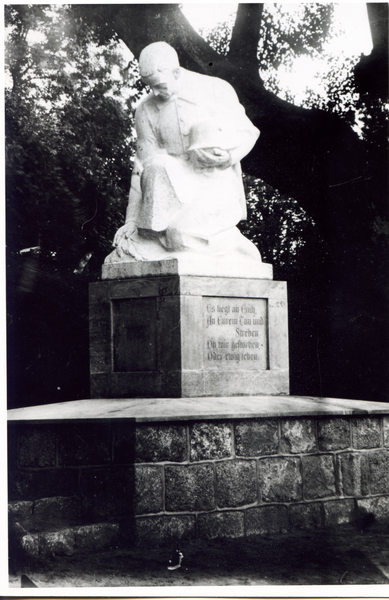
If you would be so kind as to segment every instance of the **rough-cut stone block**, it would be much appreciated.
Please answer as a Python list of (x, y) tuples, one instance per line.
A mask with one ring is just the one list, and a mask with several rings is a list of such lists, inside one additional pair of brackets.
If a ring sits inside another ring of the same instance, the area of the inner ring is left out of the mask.
[(74, 425), (68, 425), (64, 427), (59, 435), (59, 459), (60, 465), (70, 466), (83, 465), (91, 465), (108, 464), (111, 459), (111, 439), (109, 421), (100, 424), (92, 423), (86, 423)]
[(383, 496), (379, 497), (362, 499), (357, 499), (358, 512), (360, 512), (364, 515), (373, 515), (377, 523), (387, 526), (389, 525), (389, 496)]
[(18, 469), (18, 445), (19, 431), (21, 427), (19, 423), (8, 422), (7, 427), (7, 464), (9, 473)]
[[(135, 440), (135, 462), (160, 462), (165, 461), (178, 462), (182, 462), (188, 459), (186, 430), (184, 425), (175, 424), (173, 425), (145, 425), (137, 426)], [(115, 443), (115, 457), (117, 452), (118, 459), (124, 460), (128, 451), (128, 443), (132, 443), (131, 439), (119, 438), (117, 444)]]
[(97, 521), (119, 515), (129, 514), (133, 515), (135, 511), (135, 486), (134, 467), (118, 469), (118, 467), (114, 472), (107, 468), (102, 469), (94, 468), (82, 469), (80, 475), (80, 491), (82, 498), (84, 517), (87, 521)]
[(54, 467), (56, 464), (56, 438), (55, 433), (46, 428), (36, 427), (26, 427), (20, 435), (19, 440), (19, 463), (21, 467)]
[(336, 492), (334, 466), (334, 461), (332, 455), (322, 455), (318, 456), (302, 456), (303, 478), (303, 491), (305, 499), (309, 500), (314, 499), (334, 496)]
[(343, 500), (339, 500), (326, 502), (324, 504), (325, 526), (335, 526), (339, 525), (346, 524), (353, 522), (355, 518), (355, 508), (353, 499), (347, 499)]
[(232, 438), (231, 429), (229, 425), (225, 423), (209, 422), (200, 422), (190, 427), (189, 436), (190, 434), (190, 460), (195, 461), (226, 458), (232, 456)]
[(110, 547), (115, 544), (119, 534), (119, 525), (112, 523), (101, 523), (79, 527), (74, 530), (75, 547), (78, 552), (95, 551)]
[(35, 558), (39, 556), (41, 548), (40, 547), (40, 536), (37, 534), (27, 534), (22, 537), (21, 542), (21, 547), (23, 551), (27, 556)]
[(389, 417), (383, 417), (383, 427), (384, 445), (385, 447), (389, 447)]
[(74, 553), (75, 545), (75, 536), (73, 528), (59, 531), (41, 533), (38, 538), (39, 542), (39, 556), (45, 557), (67, 555), (71, 555)]
[(231, 538), (239, 538), (244, 536), (244, 513), (238, 511), (228, 512), (217, 512), (198, 515), (198, 534), (200, 538), (210, 539)]
[(9, 486), (8, 491), (10, 500), (33, 500), (46, 497), (61, 496), (71, 496), (77, 494), (78, 490), (78, 472), (74, 469), (44, 469), (33, 471), (16, 471), (9, 473)]
[(257, 501), (256, 463), (252, 461), (235, 460), (237, 461), (228, 461), (216, 464), (216, 483), (217, 503), (219, 507), (235, 507), (253, 503)]
[(136, 442), (136, 424), (129, 422), (117, 423), (113, 422), (112, 426), (113, 446), (113, 462), (116, 464), (133, 464), (135, 461), (136, 450), (135, 452)]
[(83, 499), (84, 510), (87, 517), (92, 520), (98, 520), (109, 517), (122, 516), (161, 511), (163, 507), (162, 486), (162, 467), (137, 465), (137, 466), (108, 469), (86, 469), (81, 471), (80, 488)]
[(340, 492), (345, 496), (357, 496), (369, 494), (369, 473), (368, 456), (363, 453), (343, 453), (338, 455), (338, 462), (340, 469)]
[(343, 418), (337, 418), (318, 420), (317, 428), (318, 434), (318, 446), (320, 451), (326, 451), (346, 449), (346, 448), (350, 447), (350, 425), (348, 420)]
[(287, 458), (275, 457), (273, 458), (267, 458), (263, 459), (258, 462), (258, 475), (261, 499), (263, 502), (274, 502), (297, 501), (302, 499), (302, 479), (300, 469), (300, 459), (296, 458)]
[(71, 497), (54, 497), (40, 499), (35, 502), (33, 518), (32, 520), (34, 529), (41, 530), (59, 527), (69, 526), (80, 522), (81, 514), (81, 503), (79, 498)]
[(281, 440), (280, 444), (281, 452), (294, 454), (297, 453), (305, 453), (314, 452), (316, 449), (315, 422), (310, 419), (289, 419), (281, 422)]
[(142, 517), (135, 520), (135, 538), (138, 544), (144, 546), (154, 546), (158, 544), (173, 544), (181, 540), (187, 540), (195, 537), (195, 517), (192, 515), (176, 515), (172, 516)]
[(13, 501), (8, 504), (8, 512), (9, 518), (22, 523), (27, 520), (31, 518), (34, 504), (32, 501)]
[(117, 541), (119, 530), (119, 526), (115, 524), (104, 523), (64, 529), (59, 531), (52, 532), (30, 533), (24, 536), (21, 541), (22, 546), (27, 555), (34, 558), (48, 558), (53, 556), (70, 555), (77, 553), (98, 551), (113, 545)]
[(384, 449), (369, 453), (370, 481), (370, 494), (382, 494), (389, 493), (389, 450)]
[(246, 536), (279, 533), (286, 533), (288, 530), (288, 525), (287, 510), (286, 506), (277, 505), (269, 506), (250, 509), (246, 511)]
[(135, 497), (134, 501), (135, 507), (135, 514), (155, 513), (160, 512), (163, 508), (163, 497), (162, 468), (150, 466), (136, 465), (135, 468)]
[(190, 466), (165, 466), (165, 507), (167, 511), (200, 511), (211, 510), (215, 508), (214, 470), (212, 465), (194, 465)]
[(309, 531), (323, 527), (321, 505), (318, 503), (311, 503), (307, 504), (303, 504), (291, 505), (289, 508), (289, 514), (291, 529)]
[(258, 456), (274, 454), (278, 451), (278, 423), (273, 420), (246, 420), (235, 425), (235, 438), (236, 454), (239, 456)]
[(80, 488), (83, 499), (83, 505), (87, 517), (93, 520), (99, 520), (103, 518), (155, 512), (161, 511), (163, 507), (162, 484), (162, 467), (140, 466), (112, 469), (86, 469), (81, 472)]
[(364, 417), (362, 418), (356, 418), (351, 420), (352, 431), (353, 447), (356, 449), (364, 449), (377, 448), (381, 446), (380, 422), (378, 417)]

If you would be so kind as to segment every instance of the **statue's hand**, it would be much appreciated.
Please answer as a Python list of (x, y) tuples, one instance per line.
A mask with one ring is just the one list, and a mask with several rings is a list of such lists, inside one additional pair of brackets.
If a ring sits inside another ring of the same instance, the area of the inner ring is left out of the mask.
[(190, 159), (193, 165), (198, 168), (215, 168), (225, 169), (231, 166), (231, 157), (229, 151), (218, 148), (208, 148), (202, 149), (195, 149), (190, 151)]
[(137, 227), (135, 222), (129, 221), (119, 228), (114, 237), (113, 244), (119, 257), (122, 258), (124, 253), (131, 256), (137, 260), (142, 260), (142, 256), (137, 252), (133, 243), (130, 237), (137, 231)]

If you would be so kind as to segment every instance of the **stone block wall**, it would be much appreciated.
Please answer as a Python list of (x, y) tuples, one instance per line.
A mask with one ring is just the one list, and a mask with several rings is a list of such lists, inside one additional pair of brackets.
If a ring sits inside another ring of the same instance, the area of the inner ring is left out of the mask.
[(36, 424), (21, 422), (9, 424), (9, 495), (11, 520), (20, 524), (35, 543), (45, 535), (45, 544), (59, 544), (57, 532), (62, 531), (65, 547), (80, 550), (101, 539), (104, 546), (121, 536), (129, 543), (150, 544), (162, 543), (182, 538), (202, 538), (237, 537), (318, 529), (351, 523), (372, 514), (378, 523), (389, 524), (389, 416), (358, 416), (230, 419), (167, 423), (138, 423), (122, 420), (79, 421), (71, 423)]

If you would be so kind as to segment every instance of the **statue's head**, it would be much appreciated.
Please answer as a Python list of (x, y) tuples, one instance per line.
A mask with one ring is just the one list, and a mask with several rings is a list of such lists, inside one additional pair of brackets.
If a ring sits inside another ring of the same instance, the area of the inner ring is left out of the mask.
[(140, 74), (142, 79), (152, 90), (155, 96), (163, 100), (167, 100), (178, 91), (178, 80), (180, 76), (180, 67), (177, 53), (170, 45), (165, 42), (155, 42), (143, 49), (140, 55), (139, 60)]

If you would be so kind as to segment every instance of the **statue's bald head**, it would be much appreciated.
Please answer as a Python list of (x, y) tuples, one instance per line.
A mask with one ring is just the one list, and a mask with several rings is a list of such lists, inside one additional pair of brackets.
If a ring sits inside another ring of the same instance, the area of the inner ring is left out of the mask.
[(172, 71), (179, 68), (179, 62), (177, 53), (174, 48), (165, 42), (155, 42), (144, 48), (141, 53), (139, 59), (140, 74), (143, 79), (147, 79), (154, 75)]

